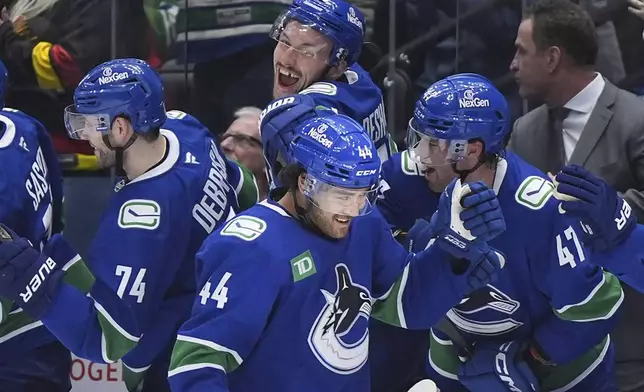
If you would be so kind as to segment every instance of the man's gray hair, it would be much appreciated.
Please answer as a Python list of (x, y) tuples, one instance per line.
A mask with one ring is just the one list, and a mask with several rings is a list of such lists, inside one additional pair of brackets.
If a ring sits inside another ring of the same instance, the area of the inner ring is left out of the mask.
[(246, 106), (248, 107), (242, 107), (235, 111), (234, 115), (237, 120), (237, 118), (248, 117), (259, 117), (261, 113), (262, 110), (258, 108), (250, 106)]

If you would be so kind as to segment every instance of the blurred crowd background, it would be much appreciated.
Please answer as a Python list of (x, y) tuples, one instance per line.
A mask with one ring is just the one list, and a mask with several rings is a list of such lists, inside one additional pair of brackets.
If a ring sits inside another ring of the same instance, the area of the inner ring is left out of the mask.
[[(68, 140), (63, 122), (63, 109), (72, 102), (71, 93), (83, 75), (94, 66), (113, 58), (134, 57), (146, 60), (160, 72), (165, 83), (167, 109), (179, 109), (195, 115), (217, 136), (228, 153), (256, 172), (261, 170), (262, 162), (257, 157), (260, 150), (256, 124), (259, 112), (272, 98), (274, 41), (267, 36), (273, 22), (290, 0), (247, 1), (242, 0), (0, 0), (0, 57), (8, 67), (10, 78), (5, 105), (26, 112), (42, 122), (53, 136), (67, 177), (66, 188), (68, 223), (67, 231), (81, 251), (85, 249), (93, 231), (87, 227), (95, 224), (94, 211), (100, 211), (109, 189), (111, 173), (95, 171), (92, 149), (87, 143)], [(523, 10), (533, 0), (354, 0), (367, 17), (366, 39), (374, 44), (363, 55), (373, 66), (370, 73), (385, 95), (389, 130), (401, 145), (413, 106), (420, 93), (435, 81), (457, 72), (475, 72), (490, 78), (510, 101), (515, 119), (541, 103), (521, 100), (510, 64), (515, 52), (514, 43)], [(636, 0), (577, 0), (589, 11), (596, 25), (600, 51), (596, 68), (606, 79), (624, 89), (644, 96), (644, 20), (639, 17)]]

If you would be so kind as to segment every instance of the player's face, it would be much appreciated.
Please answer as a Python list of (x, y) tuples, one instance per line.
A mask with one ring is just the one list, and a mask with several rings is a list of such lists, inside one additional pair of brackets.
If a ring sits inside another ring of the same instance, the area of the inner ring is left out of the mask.
[[(89, 141), (90, 145), (94, 148), (94, 153), (97, 158), (99, 168), (110, 168), (115, 166), (116, 162), (116, 155), (114, 151), (107, 147), (103, 139), (103, 134), (99, 132), (87, 132), (84, 138)], [(124, 118), (118, 118), (113, 121), (112, 127), (108, 134), (108, 140), (112, 146), (123, 146), (129, 137), (125, 129), (130, 127), (129, 123)]]
[(363, 189), (349, 189), (332, 186), (321, 185), (317, 191), (310, 192), (316, 194), (308, 199), (309, 205), (309, 216), (313, 223), (324, 233), (329, 237), (339, 239), (343, 238), (348, 234), (350, 225), (353, 218), (364, 212), (371, 196), (374, 195), (375, 190)]
[(545, 95), (545, 91), (550, 78), (547, 66), (548, 62), (547, 54), (545, 50), (538, 50), (533, 39), (533, 19), (524, 19), (520, 25), (515, 42), (516, 51), (513, 59), (510, 65), (510, 70), (514, 73), (516, 81), (519, 86), (519, 92), (522, 98), (537, 99), (541, 100)]
[(319, 32), (294, 20), (288, 22), (281, 34), (277, 45), (274, 51), (274, 81), (273, 94), (275, 99), (297, 93), (314, 83), (324, 79), (330, 68), (326, 63), (332, 49), (331, 42)]
[(454, 171), (451, 164), (443, 164), (445, 165), (433, 166), (431, 167), (427, 166), (424, 171), (424, 175), (426, 180), (431, 191), (438, 193), (442, 192), (458, 174)]

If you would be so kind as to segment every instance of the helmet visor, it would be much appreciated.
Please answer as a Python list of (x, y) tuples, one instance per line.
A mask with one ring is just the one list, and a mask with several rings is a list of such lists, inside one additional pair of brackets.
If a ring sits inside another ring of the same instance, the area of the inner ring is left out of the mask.
[(320, 61), (329, 64), (330, 56), (333, 46), (331, 41), (322, 34), (316, 24), (298, 20), (293, 18), (290, 10), (286, 10), (276, 19), (268, 35), (279, 43), (277, 49), (297, 56), (303, 59)]
[(321, 210), (338, 215), (353, 217), (369, 214), (374, 206), (377, 195), (377, 189), (373, 188), (358, 188), (356, 189), (341, 187), (326, 183), (309, 174), (306, 174), (304, 187), (305, 191), (304, 193), (310, 202)]
[(85, 114), (76, 112), (75, 105), (69, 105), (64, 112), (64, 121), (67, 132), (70, 138), (78, 140), (90, 140), (97, 133), (103, 134), (109, 131), (111, 124), (111, 120), (109, 114)]
[(409, 156), (415, 162), (425, 166), (432, 167), (447, 165), (451, 165), (464, 157), (466, 153), (467, 140), (451, 140), (438, 138), (430, 135), (438, 133), (437, 129), (422, 129), (414, 117), (409, 122), (407, 133), (406, 143)]

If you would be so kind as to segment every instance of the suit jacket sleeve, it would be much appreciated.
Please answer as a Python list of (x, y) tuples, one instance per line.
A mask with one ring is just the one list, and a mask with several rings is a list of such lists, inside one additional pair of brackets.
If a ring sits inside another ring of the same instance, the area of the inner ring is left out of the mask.
[(522, 117), (520, 117), (514, 122), (512, 131), (510, 139), (508, 145), (508, 149), (516, 153), (517, 153), (518, 143), (518, 136), (519, 122), (521, 121)]
[(640, 121), (633, 125), (631, 137), (627, 147), (628, 156), (630, 169), (638, 185), (637, 189), (633, 188), (626, 190), (621, 196), (627, 201), (637, 214), (639, 224), (644, 222), (644, 136), (644, 121)]

